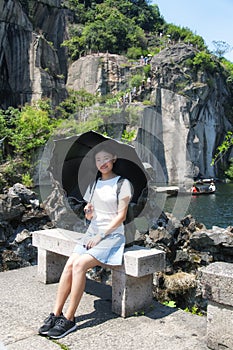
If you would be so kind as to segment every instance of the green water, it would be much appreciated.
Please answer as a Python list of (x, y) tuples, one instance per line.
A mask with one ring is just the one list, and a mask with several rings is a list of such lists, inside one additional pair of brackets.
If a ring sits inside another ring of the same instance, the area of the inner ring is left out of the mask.
[(187, 214), (191, 214), (196, 220), (204, 224), (208, 228), (212, 228), (212, 226), (217, 226), (225, 228), (229, 226), (233, 226), (233, 183), (227, 184), (217, 183), (216, 185), (217, 189), (216, 193), (210, 195), (190, 196), (187, 198), (182, 199), (181, 197), (167, 197), (166, 201), (164, 205), (164, 210), (170, 212), (181, 211), (181, 217), (184, 211)]

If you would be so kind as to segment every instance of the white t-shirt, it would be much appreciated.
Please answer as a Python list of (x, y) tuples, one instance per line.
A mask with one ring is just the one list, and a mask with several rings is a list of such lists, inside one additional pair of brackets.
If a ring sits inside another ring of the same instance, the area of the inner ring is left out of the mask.
[[(94, 210), (93, 217), (87, 232), (91, 233), (96, 234), (104, 232), (111, 221), (117, 214), (118, 210), (117, 193), (117, 183), (120, 177), (121, 176), (117, 176), (108, 180), (104, 180), (98, 179), (92, 196), (92, 188), (90, 192), (90, 185), (88, 188), (84, 196), (85, 201), (89, 202), (91, 197), (91, 203), (93, 204)], [(123, 199), (127, 197), (131, 198), (132, 194), (131, 187), (129, 180), (124, 179), (119, 192), (118, 196), (118, 200)], [(120, 233), (124, 233), (124, 227), (123, 222), (114, 232)]]

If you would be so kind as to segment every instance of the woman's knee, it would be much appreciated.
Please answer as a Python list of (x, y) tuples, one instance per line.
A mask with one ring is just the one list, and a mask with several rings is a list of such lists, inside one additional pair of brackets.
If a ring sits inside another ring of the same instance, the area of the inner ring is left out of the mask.
[(73, 271), (77, 272), (76, 273), (80, 272), (81, 273), (86, 273), (89, 268), (96, 266), (95, 260), (94, 258), (90, 258), (86, 256), (80, 256), (79, 258), (74, 261), (73, 266)]
[(76, 260), (77, 258), (78, 260), (78, 256), (71, 256), (67, 261), (66, 263), (63, 271), (66, 273), (72, 273), (73, 267)]

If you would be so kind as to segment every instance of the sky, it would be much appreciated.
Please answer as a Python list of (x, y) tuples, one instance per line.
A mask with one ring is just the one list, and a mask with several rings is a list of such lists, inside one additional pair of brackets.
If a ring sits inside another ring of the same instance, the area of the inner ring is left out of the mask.
[[(150, 4), (157, 4), (161, 15), (167, 23), (171, 23), (183, 27), (188, 27), (193, 33), (201, 36), (204, 40), (210, 51), (214, 50), (214, 46), (211, 41), (223, 41), (229, 44), (233, 48), (233, 0), (159, 0), (153, 0)], [(225, 54), (225, 58), (233, 62), (233, 49), (229, 53)]]

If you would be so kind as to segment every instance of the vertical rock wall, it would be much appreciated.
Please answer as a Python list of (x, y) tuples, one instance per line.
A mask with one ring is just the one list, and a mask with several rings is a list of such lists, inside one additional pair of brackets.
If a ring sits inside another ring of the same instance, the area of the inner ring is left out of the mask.
[(145, 108), (138, 132), (136, 146), (139, 155), (143, 161), (151, 164), (156, 171), (156, 182), (166, 182), (178, 184), (183, 182), (188, 177), (192, 177), (189, 157), (186, 148), (186, 142), (189, 132), (188, 122), (187, 118), (188, 116), (186, 112), (180, 113), (185, 102), (185, 98), (165, 89), (159, 90), (155, 92), (157, 102), (159, 99), (164, 107), (162, 110), (155, 107)]
[(32, 25), (25, 14), (24, 14), (20, 5), (17, 1), (4, 1), (0, 0), (0, 19), (1, 23), (0, 30), (0, 73), (1, 77), (0, 82), (0, 89), (1, 93), (0, 100), (0, 106), (3, 108), (11, 105), (22, 104), (28, 101), (28, 96), (30, 96), (32, 92), (31, 88), (29, 68), (29, 55), (32, 32)]
[(30, 17), (25, 12), (19, 1), (7, 0), (9, 1), (0, 0), (0, 77), (0, 108), (6, 109), (9, 106), (18, 106), (37, 98), (50, 97), (55, 105), (66, 96), (65, 81), (67, 73), (66, 60), (64, 53), (65, 48), (60, 48), (60, 45), (63, 40), (65, 33), (65, 17), (60, 7), (62, 1), (31, 1), (30, 5), (32, 9)]
[[(192, 47), (177, 45), (164, 50), (153, 58), (151, 64), (153, 77), (151, 98), (154, 108), (145, 109), (138, 135), (137, 142), (138, 152), (142, 159), (151, 163), (156, 170), (158, 182), (181, 183), (198, 175), (206, 177), (216, 177), (219, 173), (219, 168), (211, 166), (211, 161), (216, 151), (216, 147), (221, 144), (227, 131), (232, 129), (232, 125), (226, 115), (224, 107), (230, 96), (224, 76), (216, 70), (214, 74), (207, 71), (198, 71), (194, 73), (186, 65), (182, 64), (185, 59), (194, 57), (196, 50)], [(152, 140), (149, 145), (148, 139)]]
[(67, 83), (67, 87), (76, 90), (84, 89), (93, 94), (105, 95), (109, 93), (115, 93), (121, 90), (126, 89), (127, 85), (127, 77), (129, 70), (127, 66), (128, 61), (124, 56), (109, 54), (94, 54), (83, 57), (76, 61), (70, 66), (69, 71)]

